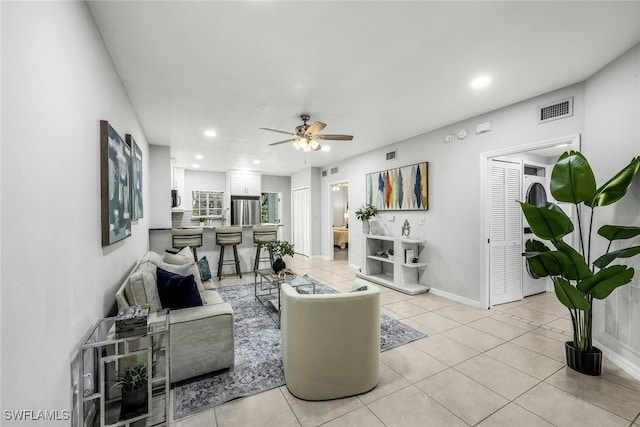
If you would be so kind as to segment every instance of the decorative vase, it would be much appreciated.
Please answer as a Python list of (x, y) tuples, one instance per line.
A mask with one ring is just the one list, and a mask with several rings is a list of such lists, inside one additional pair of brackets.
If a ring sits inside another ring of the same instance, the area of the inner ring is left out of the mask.
[(122, 395), (120, 417), (122, 419), (132, 418), (147, 412), (148, 400), (148, 391), (146, 385), (138, 389), (130, 391), (122, 389)]
[(277, 273), (286, 268), (286, 265), (282, 258), (279, 257), (274, 261), (272, 266), (274, 273)]
[(369, 234), (370, 230), (370, 226), (369, 221), (368, 219), (364, 219), (363, 222), (362, 230), (363, 234)]
[(602, 351), (596, 347), (592, 347), (592, 351), (586, 352), (580, 352), (574, 345), (572, 341), (567, 341), (565, 344), (565, 350), (567, 365), (572, 369), (583, 374), (594, 376), (598, 376), (601, 374), (602, 358)]

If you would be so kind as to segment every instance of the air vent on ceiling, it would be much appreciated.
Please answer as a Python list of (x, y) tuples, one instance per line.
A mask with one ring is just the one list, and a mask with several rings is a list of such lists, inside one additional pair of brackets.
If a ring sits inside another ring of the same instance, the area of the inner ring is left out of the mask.
[(338, 173), (338, 167), (335, 167), (331, 168), (331, 174), (335, 174)]
[(565, 99), (555, 102), (551, 104), (540, 107), (538, 113), (538, 123), (544, 123), (550, 121), (564, 118), (573, 116), (573, 96)]
[(386, 155), (386, 160), (388, 161), (397, 159), (396, 158), (397, 150), (393, 150), (395, 151), (387, 152)]
[(326, 177), (327, 176), (327, 172), (328, 171), (324, 170), (322, 172), (322, 177)]

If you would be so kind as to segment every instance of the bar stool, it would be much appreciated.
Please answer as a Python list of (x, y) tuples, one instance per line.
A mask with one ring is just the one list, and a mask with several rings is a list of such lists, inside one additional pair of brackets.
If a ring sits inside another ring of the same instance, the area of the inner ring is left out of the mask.
[(188, 228), (186, 229), (172, 229), (172, 247), (177, 249), (181, 249), (185, 247), (190, 247), (193, 253), (195, 260), (198, 260), (197, 253), (197, 248), (202, 246), (203, 240), (203, 228)]
[(256, 246), (256, 252), (254, 264), (254, 273), (257, 278), (257, 271), (259, 268), (259, 262), (269, 260), (271, 266), (273, 263), (273, 255), (270, 251), (268, 256), (261, 256), (261, 248), (257, 245), (258, 241), (273, 241), (277, 240), (277, 226), (259, 226), (255, 225), (257, 226), (253, 226), (253, 241)]
[[(216, 242), (220, 247), (220, 254), (218, 264), (218, 280), (221, 280), (223, 264), (228, 264), (235, 263), (236, 273), (240, 278), (242, 278), (237, 249), (237, 245), (242, 243), (242, 227), (238, 226), (232, 226), (228, 227), (220, 227), (216, 228)], [(234, 260), (224, 261), (224, 251), (226, 246), (233, 246)]]

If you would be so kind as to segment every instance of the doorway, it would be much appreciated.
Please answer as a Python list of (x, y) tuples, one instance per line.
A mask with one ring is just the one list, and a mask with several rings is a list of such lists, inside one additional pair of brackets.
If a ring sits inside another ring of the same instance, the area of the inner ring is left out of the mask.
[(292, 191), (292, 242), (295, 248), (295, 252), (302, 255), (309, 256), (311, 247), (310, 240), (310, 192), (309, 188), (303, 188)]
[(349, 240), (349, 188), (348, 181), (343, 181), (330, 184), (329, 204), (331, 212), (329, 216), (330, 220), (330, 232), (329, 241), (332, 248), (330, 251), (330, 260), (348, 262)]
[[(485, 208), (483, 212), (486, 234), (483, 267), (485, 281), (483, 295), (483, 305), (489, 307), (494, 305), (523, 299), (527, 295), (552, 290), (548, 280), (533, 278), (528, 272), (525, 259), (521, 255), (526, 240), (532, 237), (517, 201), (524, 201), (529, 193), (530, 200), (541, 202), (543, 198), (542, 189), (548, 182), (551, 170), (558, 156), (568, 150), (580, 151), (580, 135), (573, 135), (534, 143), (490, 153), (482, 154), (485, 160), (483, 170), (484, 190), (483, 195)], [(546, 189), (544, 196), (550, 201), (556, 203)], [(561, 206), (571, 216), (572, 206)], [(527, 185), (536, 183), (540, 185)]]

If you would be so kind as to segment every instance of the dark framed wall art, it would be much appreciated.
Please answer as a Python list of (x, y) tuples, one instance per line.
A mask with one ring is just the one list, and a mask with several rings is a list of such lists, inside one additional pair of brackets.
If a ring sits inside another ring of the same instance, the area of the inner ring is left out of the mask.
[(125, 134), (126, 142), (131, 150), (131, 219), (135, 220), (143, 218), (143, 203), (142, 186), (143, 166), (142, 151), (130, 134)]
[(130, 205), (131, 195), (131, 152), (130, 148), (111, 125), (106, 121), (100, 121), (101, 165), (101, 212), (102, 234), (102, 245), (107, 246), (131, 236), (131, 209)]
[(428, 210), (428, 161), (416, 164), (372, 173), (366, 175), (366, 203), (373, 205), (379, 210)]

